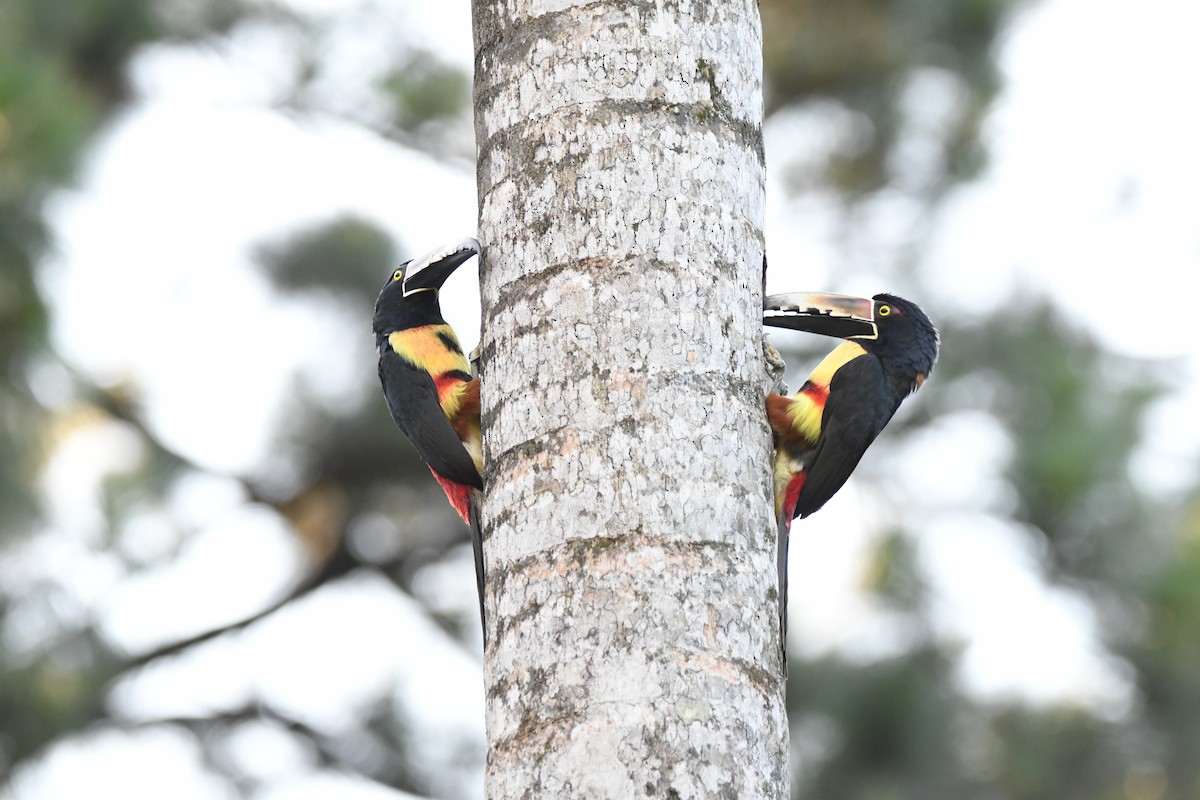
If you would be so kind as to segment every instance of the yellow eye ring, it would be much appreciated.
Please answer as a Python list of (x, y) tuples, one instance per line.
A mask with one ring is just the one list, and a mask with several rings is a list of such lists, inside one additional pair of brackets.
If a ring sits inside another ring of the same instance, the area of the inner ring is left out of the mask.
[(404, 277), (404, 273), (403, 269), (396, 269), (392, 276), (392, 280), (395, 281), (400, 280)]
[(889, 316), (891, 312), (891, 307), (887, 305), (883, 305), (879, 307), (878, 312), (879, 316), (884, 317)]

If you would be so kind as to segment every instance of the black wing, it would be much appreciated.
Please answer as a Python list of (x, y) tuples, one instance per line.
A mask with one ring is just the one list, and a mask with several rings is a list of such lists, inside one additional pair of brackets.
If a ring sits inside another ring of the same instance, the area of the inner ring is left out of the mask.
[(795, 512), (796, 516), (805, 517), (821, 508), (845, 483), (870, 445), (890, 419), (898, 406), (885, 382), (881, 365), (874, 355), (868, 354), (846, 362), (833, 376), (822, 418), (821, 434), (813, 453), (805, 482), (800, 492)]
[(428, 373), (408, 363), (385, 344), (381, 349), (379, 372), (385, 398), (393, 420), (410, 441), (422, 459), (441, 476), (451, 481), (482, 490), (482, 479), (471, 457), (449, 423), (439, 403), (436, 386)]

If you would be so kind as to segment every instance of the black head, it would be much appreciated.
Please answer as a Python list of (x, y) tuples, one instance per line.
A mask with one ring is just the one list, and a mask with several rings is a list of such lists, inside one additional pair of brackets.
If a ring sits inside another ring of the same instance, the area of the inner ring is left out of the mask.
[(928, 375), (937, 359), (939, 343), (938, 333), (925, 313), (916, 304), (891, 294), (879, 294), (870, 299), (852, 296), (823, 293), (799, 292), (767, 296), (764, 301), (764, 324), (851, 340), (877, 356), (898, 385), (918, 387)]
[(443, 323), (438, 296), (440, 288), (457, 267), (482, 251), (479, 242), (471, 237), (451, 246), (440, 248), (420, 258), (404, 262), (395, 269), (380, 292), (376, 301), (373, 328), (379, 337), (389, 332), (423, 325)]
[(932, 370), (938, 356), (939, 346), (938, 332), (924, 311), (914, 303), (891, 294), (884, 293), (873, 296), (873, 317), (877, 330), (875, 338), (862, 337), (853, 339), (866, 350), (878, 356), (887, 368), (913, 380), (919, 386)]

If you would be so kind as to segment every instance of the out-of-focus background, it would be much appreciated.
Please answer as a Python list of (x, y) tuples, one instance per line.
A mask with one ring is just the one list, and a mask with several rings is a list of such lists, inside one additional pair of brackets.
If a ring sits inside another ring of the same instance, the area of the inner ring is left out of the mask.
[[(470, 22), (467, 0), (2, 0), (0, 20), (0, 800), (53, 800), (93, 796), (192, 800), (481, 796), (484, 757), (480, 641), (466, 531), (388, 418), (377, 388), (369, 325), (374, 295), (398, 260), (475, 231)], [(792, 534), (791, 709), (796, 798), (1113, 798), (1165, 800), (1200, 794), (1200, 339), (1195, 330), (1200, 282), (1200, 5), (1173, 0), (761, 0), (766, 40), (769, 290), (895, 291), (921, 302), (943, 329), (943, 358), (928, 385), (905, 406), (844, 491)], [(449, 318), (472, 346), (479, 328), (474, 268), (462, 269), (443, 292)], [(772, 334), (789, 359), (793, 388), (832, 342)]]

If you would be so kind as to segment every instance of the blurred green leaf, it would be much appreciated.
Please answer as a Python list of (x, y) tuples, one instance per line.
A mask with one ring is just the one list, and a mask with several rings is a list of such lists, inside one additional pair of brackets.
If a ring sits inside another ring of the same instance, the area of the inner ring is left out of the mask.
[(277, 286), (288, 291), (318, 289), (342, 292), (373, 303), (378, 292), (399, 262), (396, 244), (388, 234), (373, 223), (354, 217), (343, 217), (321, 225), (310, 228), (277, 242), (261, 246), (257, 252), (257, 260)]
[(459, 70), (440, 61), (433, 52), (419, 50), (408, 57), (404, 63), (386, 75), (382, 81), (382, 87), (393, 104), (393, 123), (402, 130), (411, 131), (429, 121), (447, 118), (462, 113), (470, 96), (470, 78)]

